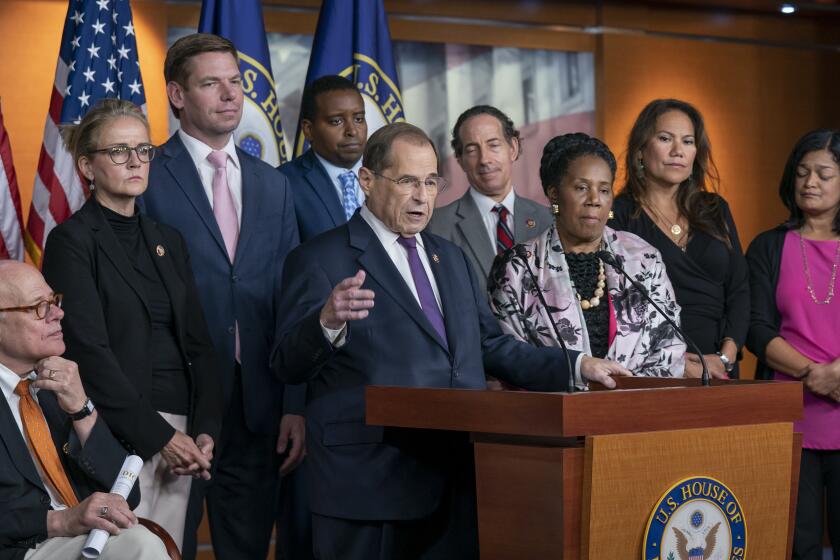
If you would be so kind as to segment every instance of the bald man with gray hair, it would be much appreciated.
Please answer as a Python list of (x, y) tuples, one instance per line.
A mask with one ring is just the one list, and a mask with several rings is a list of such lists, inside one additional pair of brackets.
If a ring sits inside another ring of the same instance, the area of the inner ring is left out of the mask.
[(60, 357), (65, 350), (61, 326), (61, 294), (54, 294), (39, 271), (31, 265), (15, 261), (0, 261), (0, 387), (3, 396), (0, 406), (0, 519), (0, 560), (78, 560), (89, 532), (97, 527), (112, 534), (99, 558), (127, 560), (163, 560), (168, 558), (162, 541), (139, 524), (130, 508), (140, 502), (136, 485), (128, 500), (108, 492), (127, 454), (111, 433), (86, 395), (75, 363)]

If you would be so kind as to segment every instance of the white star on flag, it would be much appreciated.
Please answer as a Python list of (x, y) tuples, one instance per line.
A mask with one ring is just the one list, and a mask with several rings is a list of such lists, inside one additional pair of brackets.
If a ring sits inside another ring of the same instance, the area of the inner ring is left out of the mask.
[(125, 29), (127, 37), (129, 35), (135, 35), (133, 23), (129, 22), (127, 26), (121, 26)]
[(75, 11), (73, 16), (69, 19), (71, 19), (75, 22), (77, 26), (83, 23), (84, 21), (84, 14), (77, 11)]
[(104, 32), (105, 23), (101, 23), (100, 20), (97, 19), (96, 23), (92, 24), (93, 30), (94, 28), (95, 35), (97, 35)]
[(94, 81), (95, 71), (88, 67), (83, 73), (86, 82), (93, 81)]
[(92, 58), (98, 58), (99, 56), (98, 51), (102, 48), (100, 47), (95, 47), (93, 43), (92, 43), (90, 47), (87, 50), (90, 54)]
[(100, 10), (107, 10), (108, 8), (108, 4), (110, 0), (97, 0), (96, 2)]
[(72, 39), (71, 44), (74, 49), (80, 47), (80, 41), (81, 37), (80, 36), (76, 36)]
[(107, 78), (106, 81), (101, 84), (105, 89), (106, 93), (115, 93), (113, 87), (115, 84), (115, 82), (110, 81), (110, 78)]
[(82, 107), (89, 105), (89, 101), (90, 95), (83, 93), (82, 95), (78, 97), (78, 98), (81, 103)]
[(128, 59), (128, 54), (130, 53), (131, 49), (126, 48), (123, 44), (119, 50), (117, 51), (121, 59), (122, 58)]
[(111, 69), (116, 70), (117, 66), (116, 65), (117, 59), (111, 53), (111, 55), (107, 60), (108, 63)]
[(131, 93), (139, 95), (140, 93), (140, 88), (143, 86), (136, 79), (130, 84), (129, 85), (130, 90), (131, 88)]

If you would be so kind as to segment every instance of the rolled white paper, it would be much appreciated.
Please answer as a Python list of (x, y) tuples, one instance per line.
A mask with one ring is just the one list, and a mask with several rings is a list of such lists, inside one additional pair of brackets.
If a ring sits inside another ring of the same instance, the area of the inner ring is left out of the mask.
[[(126, 457), (119, 474), (114, 483), (111, 489), (111, 493), (117, 494), (126, 499), (130, 493), (137, 479), (137, 477), (143, 465), (143, 460), (138, 456), (134, 455), (130, 455)], [(98, 558), (110, 535), (108, 531), (100, 529), (92, 529), (89, 535), (82, 551), (82, 556), (87, 559), (94, 559)]]

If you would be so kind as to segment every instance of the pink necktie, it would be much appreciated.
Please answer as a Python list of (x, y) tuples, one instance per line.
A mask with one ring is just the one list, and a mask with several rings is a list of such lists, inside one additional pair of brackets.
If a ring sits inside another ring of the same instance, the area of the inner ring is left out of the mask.
[(221, 232), (230, 260), (234, 261), (239, 231), (238, 219), (227, 178), (226, 167), (229, 154), (223, 151), (213, 151), (206, 157), (214, 167), (214, 173), (212, 182), (213, 196), (213, 212)]
[[(234, 262), (239, 231), (238, 219), (227, 178), (226, 168), (228, 157), (226, 152), (217, 150), (210, 153), (207, 157), (214, 169), (212, 184), (213, 194), (213, 212), (221, 232), (230, 261)], [(235, 325), (235, 360), (240, 363), (240, 342), (238, 326), (238, 321)]]

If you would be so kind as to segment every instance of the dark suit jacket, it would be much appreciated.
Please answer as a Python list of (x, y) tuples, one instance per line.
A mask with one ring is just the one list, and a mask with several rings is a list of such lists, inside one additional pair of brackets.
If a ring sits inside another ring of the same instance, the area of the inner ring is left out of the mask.
[(284, 174), (294, 192), (294, 204), (301, 243), (325, 231), (346, 223), (344, 209), (335, 187), (323, 166), (311, 148), (299, 157), (280, 166), (278, 170)]
[[(152, 330), (151, 315), (142, 282), (95, 199), (91, 197), (72, 217), (55, 228), (48, 237), (44, 253), (43, 274), (54, 291), (65, 294), (63, 326), (67, 358), (77, 362), (86, 390), (116, 436), (146, 461), (156, 453), (172, 438), (175, 429), (159, 415), (150, 401), (152, 377)], [(199, 302), (184, 240), (176, 230), (140, 215), (141, 231), (172, 304), (176, 337), (189, 378), (190, 394), (188, 432), (192, 437), (205, 432), (216, 439), (220, 430), (222, 411), (218, 366)]]
[[(427, 230), (456, 244), (464, 251), (478, 278), (480, 289), (485, 294), (487, 281), (496, 253), (487, 234), (483, 219), (476, 204), (468, 190), (461, 198), (444, 207), (436, 209)], [(514, 239), (516, 243), (524, 243), (540, 235), (553, 224), (553, 218), (548, 208), (526, 198), (515, 195), (514, 206)]]
[[(387, 429), (365, 425), (365, 385), (384, 385), (484, 389), (486, 372), (522, 387), (538, 390), (561, 390), (567, 386), (568, 373), (562, 351), (556, 348), (536, 348), (503, 334), (491, 313), (462, 250), (435, 235), (422, 234), (440, 294), (448, 339), (447, 350), (370, 227), (357, 212), (347, 224), (318, 236), (292, 252), (287, 261), (279, 340), (274, 357), (279, 374), (289, 383), (308, 381), (307, 444), (312, 512), (340, 518), (382, 520), (417, 519), (435, 511), (447, 479), (447, 438), (444, 434)], [(334, 350), (320, 329), (319, 312), (333, 288), (340, 280), (354, 275), (361, 267), (368, 273), (363, 286), (376, 292), (375, 305), (367, 318), (348, 323), (346, 345)]]
[[(23, 558), (28, 550), (47, 538), (46, 516), (50, 506), (50, 498), (40, 478), (27, 446), (5, 399), (0, 398), (0, 465), (0, 560), (18, 560)], [(67, 415), (61, 411), (53, 394), (43, 390), (38, 392), (38, 401), (48, 424), (60, 458), (80, 501), (95, 491), (109, 491), (127, 454), (125, 450), (114, 438), (101, 416), (97, 421), (83, 448)], [(136, 483), (128, 500), (130, 507), (136, 507), (140, 500), (139, 487)]]
[(224, 402), (228, 403), (233, 389), (235, 365), (235, 325), (238, 320), (240, 333), (243, 404), (247, 426), (253, 433), (277, 434), (281, 413), (302, 413), (306, 386), (286, 390), (269, 369), (269, 355), (273, 340), (283, 263), (288, 252), (299, 243), (291, 192), (284, 177), (269, 165), (237, 149), (242, 175), (242, 218), (235, 260), (231, 265), (219, 228), (191, 157), (176, 133), (162, 146), (151, 165), (148, 191), (142, 196), (142, 204), (148, 215), (179, 230), (187, 243), (200, 298), (220, 366)]

